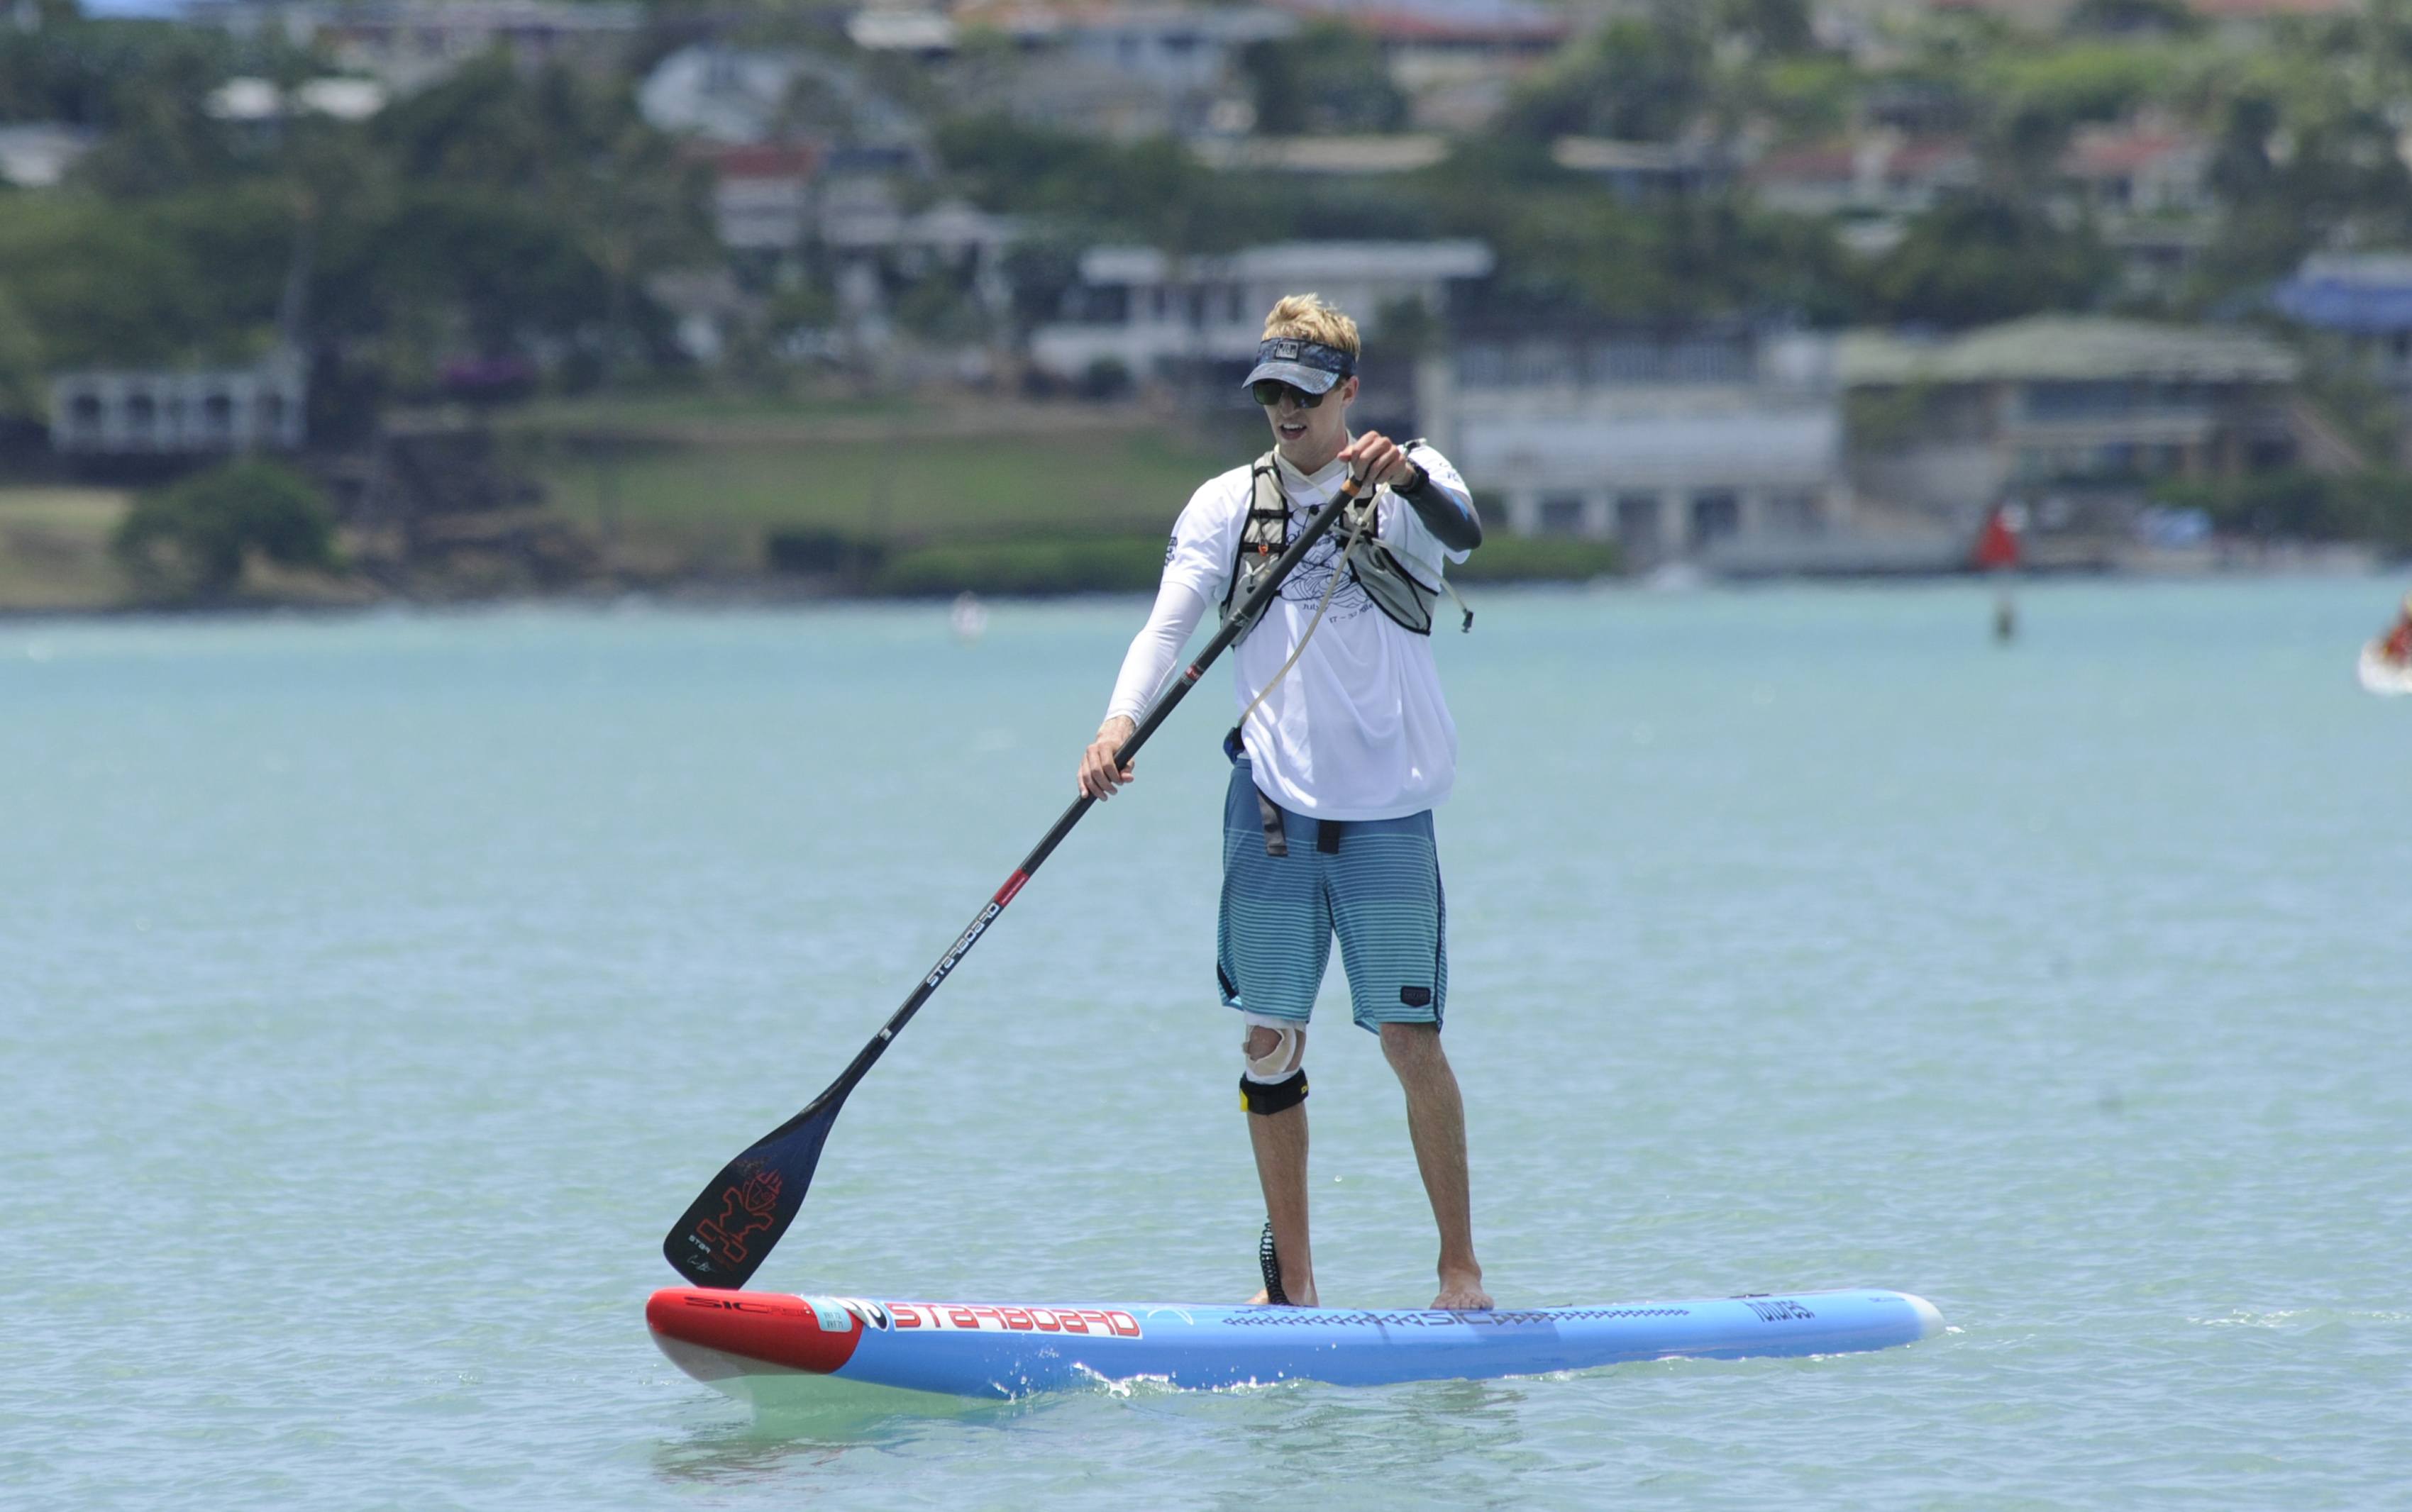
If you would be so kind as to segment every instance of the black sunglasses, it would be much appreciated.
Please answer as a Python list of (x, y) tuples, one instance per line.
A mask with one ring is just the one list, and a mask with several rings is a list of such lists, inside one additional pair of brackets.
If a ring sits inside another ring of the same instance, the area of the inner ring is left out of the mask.
[(1329, 392), (1310, 392), (1278, 379), (1262, 379), (1248, 386), (1253, 398), (1259, 405), (1270, 408), (1277, 406), (1285, 397), (1293, 399), (1301, 407), (1313, 408), (1319, 406)]

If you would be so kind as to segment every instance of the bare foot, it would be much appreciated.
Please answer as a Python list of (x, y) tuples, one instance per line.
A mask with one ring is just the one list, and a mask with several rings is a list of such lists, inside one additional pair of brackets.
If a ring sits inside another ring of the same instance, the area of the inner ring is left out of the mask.
[[(1288, 1284), (1285, 1283), (1285, 1292), (1290, 1295), (1289, 1306), (1314, 1308), (1318, 1307), (1319, 1303), (1314, 1288), (1311, 1284), (1303, 1288), (1303, 1297), (1291, 1292)], [(1256, 1306), (1269, 1305), (1269, 1294), (1260, 1287), (1250, 1299), (1247, 1305)]]
[(1434, 1310), (1457, 1311), (1487, 1311), (1493, 1307), (1493, 1298), (1482, 1288), (1479, 1270), (1462, 1272), (1442, 1272), (1440, 1292), (1432, 1305)]

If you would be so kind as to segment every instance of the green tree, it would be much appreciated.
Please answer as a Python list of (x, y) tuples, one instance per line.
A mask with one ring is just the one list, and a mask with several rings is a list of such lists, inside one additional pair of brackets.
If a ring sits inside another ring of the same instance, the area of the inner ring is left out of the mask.
[(1811, 51), (1815, 45), (1812, 11), (1807, 0), (1714, 0), (1711, 12), (1715, 31), (1721, 38), (1746, 46), (1753, 53), (1766, 57), (1797, 54)]
[(2166, 47), (2118, 42), (2087, 42), (2047, 47), (2005, 48), (1988, 58), (1976, 73), (1975, 95), (1979, 103), (1978, 142), (1997, 192), (2027, 198), (2039, 198), (2051, 189), (2072, 135), (2080, 126), (2118, 122), (2179, 89), (2185, 75), (2181, 54)]
[(1489, 241), (1498, 256), (1498, 271), (1481, 298), (1490, 315), (1539, 324), (1574, 313), (1621, 319), (1682, 319), (1710, 316), (1785, 313), (1825, 326), (1851, 316), (1858, 285), (1831, 226), (1820, 220), (1764, 211), (1738, 193), (1707, 193), (1644, 204), (1630, 204), (1550, 162), (1545, 146), (1527, 138), (1462, 142), (1447, 162), (1412, 182), (1427, 228)]
[(287, 124), (274, 167), (276, 189), (286, 203), (291, 225), (279, 289), (279, 321), (310, 362), (308, 433), (314, 445), (351, 445), (364, 440), (375, 431), (386, 374), (378, 359), (385, 293), (373, 273), (396, 213), (398, 197), (390, 163), (374, 148), (364, 126), (309, 116)]
[(643, 303), (642, 280), (651, 272), (716, 255), (704, 207), (708, 191), (700, 170), (680, 162), (673, 143), (638, 120), (621, 122), (607, 149), (594, 156), (576, 195), (581, 245), (603, 271), (609, 285), (603, 335), (606, 345), (602, 374), (608, 382), (631, 360), (651, 365), (664, 356), (660, 331)]
[(1400, 357), (1419, 357), (1439, 348), (1445, 334), (1440, 321), (1420, 298), (1412, 295), (1381, 304), (1370, 325), (1370, 338), (1375, 349)]
[(2264, 538), (2364, 541), (2399, 554), (2412, 552), (2412, 475), (2384, 467), (2338, 476), (2287, 469), (2217, 480), (2167, 480), (2155, 489), (2155, 496), (2168, 505), (2203, 509), (2221, 531)]
[(959, 191), (987, 211), (1037, 215), (1054, 222), (1060, 235), (1090, 240), (1123, 236), (1176, 253), (1219, 252), (1286, 234), (1306, 210), (1304, 200), (1269, 195), (1243, 178), (1205, 168), (1179, 140), (1162, 137), (1122, 145), (1080, 134), (1026, 126), (998, 115), (949, 120), (934, 133), (937, 153)]
[(501, 356), (540, 342), (567, 343), (589, 354), (595, 370), (606, 378), (630, 360), (658, 360), (668, 353), (667, 324), (642, 294), (649, 276), (711, 251), (705, 175), (640, 117), (627, 84), (599, 85), (560, 67), (523, 78), (502, 58), (468, 66), (443, 83), (395, 104), (375, 121), (372, 141), (390, 161), (398, 186), (392, 221), (361, 272), (385, 311), (363, 311), (419, 350), (420, 371), (455, 343)]
[(1380, 133), (1397, 130), (1407, 119), (1407, 100), (1392, 81), (1378, 43), (1360, 30), (1333, 21), (1308, 24), (1293, 37), (1253, 44), (1243, 52), (1242, 66), (1250, 82), (1257, 131), (1269, 135)]
[(898, 289), (893, 306), (897, 324), (906, 330), (927, 340), (967, 344), (983, 339), (987, 333), (987, 314), (972, 297), (959, 270), (944, 266), (932, 268)]
[(1796, 93), (1815, 73), (1786, 66), (1813, 61), (1816, 50), (1809, 9), (1802, 0), (1655, 0), (1646, 18), (1627, 15), (1566, 48), (1517, 91), (1504, 121), (1505, 131), (1541, 141), (1570, 134), (1638, 140), (1670, 141), (1704, 122), (1728, 134), (1749, 118), (1765, 116), (1771, 102), (1767, 80), (1778, 72)]
[(609, 151), (635, 108), (624, 90), (609, 90), (558, 66), (523, 77), (507, 56), (495, 52), (471, 62), (439, 83), (393, 102), (372, 122), (372, 136), (403, 177), (414, 183), (495, 188), (543, 198), (568, 191), (594, 154)]
[(233, 131), (205, 110), (208, 95), (238, 69), (238, 61), (224, 39), (184, 27), (165, 28), (154, 25), (144, 30), (185, 35), (147, 38), (109, 82), (96, 124), (109, 128), (100, 145), (75, 167), (75, 180), (116, 198), (130, 199), (172, 194), (225, 179), (234, 170), (238, 154)]
[(18, 308), (4, 283), (0, 285), (0, 427), (12, 420), (37, 420), (46, 411), (41, 347), (33, 327)]
[(1770, 59), (1753, 69), (1742, 87), (1748, 89), (1748, 107), (1774, 127), (1778, 141), (1817, 140), (1840, 133), (1852, 122), (1867, 81), (1845, 56), (1811, 53)]
[(144, 22), (82, 19), (63, 0), (41, 0), (34, 8), (39, 23), (0, 26), (0, 121), (58, 121), (90, 127), (119, 128), (140, 118), (166, 92), (180, 92), (179, 104), (196, 108), (210, 88), (275, 44), (246, 50), (223, 31)]
[(2008, 319), (2040, 311), (2085, 308), (2096, 301), (2116, 275), (2116, 260), (2089, 228), (2064, 230), (2033, 205), (1991, 195), (1953, 197), (1913, 221), (1902, 242), (1878, 260), (1867, 277), (1872, 301), (1885, 318), (1956, 329)]
[(1049, 237), (1021, 241), (1006, 252), (1002, 268), (1011, 295), (1012, 320), (1023, 331), (1059, 317), (1064, 296), (1078, 283), (1081, 245), (1070, 238)]
[(7, 215), (0, 215), (0, 286), (8, 288), (22, 317), (34, 329), (44, 360), (56, 367), (166, 361), (198, 346), (210, 333), (207, 312), (212, 298), (203, 274), (147, 213), (85, 196), (29, 195), (11, 196)]
[(1712, 35), (1691, 8), (1664, 7), (1654, 20), (1620, 19), (1602, 28), (1590, 41), (1569, 47), (1515, 94), (1503, 123), (1504, 130), (1531, 139), (1547, 140), (1568, 134), (1625, 139), (1666, 140), (1679, 136), (1709, 103)]
[(2072, 37), (2192, 36), (2202, 30), (2202, 22), (2184, 0), (2079, 0), (2062, 18), (2061, 31)]
[(2210, 177), (2226, 211), (2217, 239), (2204, 258), (2201, 282), (2213, 292), (2255, 285), (2287, 273), (2311, 250), (2338, 242), (2386, 245), (2412, 237), (2412, 176), (2398, 154), (2387, 107), (2367, 106), (2350, 97), (2316, 102), (2258, 89), (2243, 92), (2226, 102)]
[(316, 487), (307, 477), (278, 462), (250, 459), (228, 462), (140, 498), (121, 523), (111, 543), (114, 553), (144, 598), (165, 602), (204, 602), (226, 599), (239, 585), (246, 558), (253, 555), (290, 568), (338, 569), (331, 517)]

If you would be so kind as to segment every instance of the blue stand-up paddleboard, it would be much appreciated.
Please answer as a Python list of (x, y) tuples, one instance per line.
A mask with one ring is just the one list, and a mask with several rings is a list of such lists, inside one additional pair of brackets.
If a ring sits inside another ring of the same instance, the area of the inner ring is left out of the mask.
[(1184, 1389), (1303, 1380), (1347, 1386), (1530, 1375), (1667, 1358), (1742, 1358), (1868, 1351), (1918, 1341), (1942, 1329), (1941, 1315), (1928, 1301), (1897, 1291), (1860, 1290), (1581, 1307), (1457, 1313), (1148, 1304), (1052, 1306), (899, 1301), (699, 1288), (663, 1288), (649, 1299), (647, 1320), (660, 1349), (688, 1374), (740, 1398), (786, 1401), (799, 1384), (820, 1377), (973, 1398), (1008, 1398), (1143, 1379)]

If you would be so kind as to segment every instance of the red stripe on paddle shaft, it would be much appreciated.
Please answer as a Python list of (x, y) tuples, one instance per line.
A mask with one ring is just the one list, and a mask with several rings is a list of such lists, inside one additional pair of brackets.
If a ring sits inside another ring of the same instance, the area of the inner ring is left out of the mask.
[(993, 898), (993, 903), (1000, 908), (1008, 904), (1028, 880), (1028, 872), (1017, 870)]

